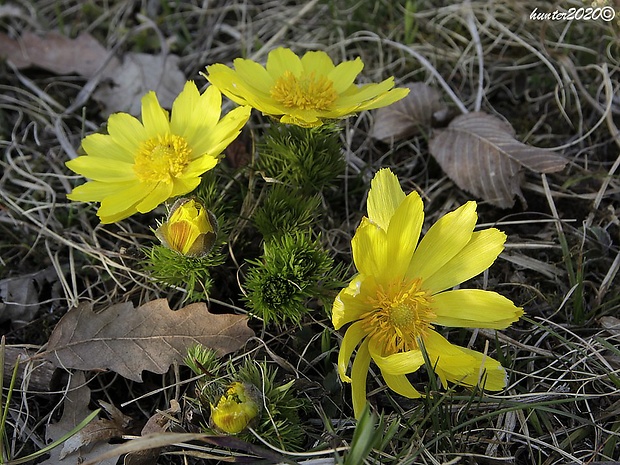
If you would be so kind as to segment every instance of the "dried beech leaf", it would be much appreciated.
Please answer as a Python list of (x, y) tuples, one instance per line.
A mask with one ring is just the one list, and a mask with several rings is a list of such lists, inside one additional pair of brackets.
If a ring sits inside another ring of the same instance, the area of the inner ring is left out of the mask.
[[(89, 78), (93, 76), (107, 59), (110, 53), (94, 38), (89, 33), (82, 33), (75, 39), (69, 38), (57, 32), (52, 31), (41, 36), (25, 31), (16, 41), (0, 32), (0, 54), (5, 58), (10, 60), (19, 69), (34, 66), (59, 74), (77, 74)], [(119, 65), (117, 58), (112, 58), (105, 69), (111, 69)]]
[(447, 128), (434, 134), (429, 143), (430, 151), (445, 172), (461, 188), (501, 208), (508, 208), (514, 205), (514, 195), (523, 198), (520, 186), (521, 177), (520, 172), (522, 166), (533, 171), (547, 173), (562, 170), (568, 161), (555, 153), (526, 145), (516, 140), (513, 128), (502, 120), (482, 112), (475, 112), (456, 117)]
[(413, 83), (405, 86), (411, 90), (406, 97), (386, 107), (378, 109), (375, 113), (375, 122), (371, 132), (372, 137), (385, 142), (406, 138), (420, 132), (424, 128), (430, 128), (433, 114), (446, 106), (441, 101), (441, 93), (435, 89), (423, 83)]
[(58, 366), (85, 370), (110, 369), (131, 380), (142, 381), (142, 371), (146, 370), (160, 374), (165, 373), (173, 362), (182, 363), (189, 347), (198, 344), (211, 348), (221, 355), (237, 350), (255, 333), (247, 326), (247, 316), (210, 313), (204, 303), (191, 304), (177, 311), (170, 310), (166, 299), (157, 299), (136, 308), (129, 302), (114, 305), (99, 313), (93, 313), (91, 304), (83, 303), (67, 312), (53, 330), (48, 343), (46, 357)]

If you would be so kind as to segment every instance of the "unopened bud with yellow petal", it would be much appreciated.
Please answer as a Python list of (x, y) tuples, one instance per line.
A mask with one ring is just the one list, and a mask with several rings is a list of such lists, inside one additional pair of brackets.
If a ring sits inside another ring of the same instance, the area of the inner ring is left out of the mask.
[(193, 199), (184, 199), (176, 202), (166, 220), (156, 231), (157, 236), (165, 246), (186, 256), (202, 256), (209, 252), (214, 244), (218, 227), (216, 218), (212, 213), (205, 209), (201, 203)]
[(219, 400), (215, 406), (211, 403), (211, 422), (212, 426), (226, 433), (233, 434), (239, 433), (248, 427), (248, 426), (259, 414), (261, 410), (260, 395), (256, 387), (248, 383), (234, 382), (228, 388), (226, 392)]

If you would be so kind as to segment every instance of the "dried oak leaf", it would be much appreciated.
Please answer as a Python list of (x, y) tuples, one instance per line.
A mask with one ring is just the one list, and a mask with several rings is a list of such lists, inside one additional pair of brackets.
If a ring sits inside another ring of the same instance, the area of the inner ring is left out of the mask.
[(110, 369), (131, 380), (141, 382), (143, 369), (160, 374), (165, 373), (173, 362), (182, 363), (189, 347), (198, 344), (211, 348), (221, 355), (238, 350), (254, 333), (247, 325), (247, 316), (210, 313), (204, 303), (191, 304), (177, 311), (171, 310), (166, 299), (156, 299), (136, 308), (130, 303), (116, 304), (99, 313), (94, 313), (91, 304), (83, 303), (67, 312), (52, 331), (44, 356), (57, 366), (85, 370)]
[(556, 153), (527, 145), (516, 140), (514, 129), (507, 123), (494, 116), (481, 112), (474, 112), (456, 117), (447, 128), (434, 134), (429, 143), (430, 152), (445, 172), (460, 188), (501, 208), (508, 208), (514, 206), (514, 195), (524, 199), (520, 187), (522, 167), (541, 173), (548, 173), (562, 170), (568, 161)]
[(438, 90), (423, 83), (413, 83), (405, 86), (411, 90), (406, 97), (386, 107), (376, 110), (374, 125), (370, 134), (373, 138), (386, 142), (394, 140), (403, 139), (429, 129), (431, 125), (433, 114), (445, 108), (441, 100), (441, 94)]

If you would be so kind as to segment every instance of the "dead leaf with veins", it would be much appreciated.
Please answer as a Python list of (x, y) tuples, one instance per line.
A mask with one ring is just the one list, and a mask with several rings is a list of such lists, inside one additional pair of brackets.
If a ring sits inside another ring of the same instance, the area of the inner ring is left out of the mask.
[(538, 173), (549, 173), (562, 170), (568, 161), (563, 157), (551, 151), (538, 148), (522, 143), (515, 139), (515, 132), (512, 126), (496, 117), (482, 112), (473, 112), (456, 117), (445, 129), (436, 131), (429, 143), (430, 152), (444, 171), (460, 188), (501, 208), (511, 208), (514, 204), (514, 197), (517, 196), (523, 200), (523, 195), (520, 187), (523, 167)]
[(87, 370), (109, 369), (130, 380), (141, 382), (144, 369), (159, 374), (166, 373), (173, 362), (182, 363), (189, 347), (200, 344), (216, 351), (220, 356), (240, 349), (254, 333), (247, 325), (248, 318), (242, 315), (224, 314), (212, 314), (204, 303), (194, 303), (176, 311), (171, 310), (166, 299), (156, 299), (136, 308), (130, 303), (116, 304), (98, 313), (93, 312), (91, 303), (83, 303), (67, 312), (54, 328), (43, 356), (59, 367)]

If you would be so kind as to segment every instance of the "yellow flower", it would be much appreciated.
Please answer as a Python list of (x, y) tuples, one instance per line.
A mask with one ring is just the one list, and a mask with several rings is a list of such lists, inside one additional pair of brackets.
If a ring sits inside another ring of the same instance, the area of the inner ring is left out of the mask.
[[(353, 257), (358, 273), (346, 288), (339, 293), (333, 305), (332, 321), (336, 330), (349, 323), (339, 352), (338, 368), (341, 379), (351, 383), (354, 412), (358, 419), (366, 403), (366, 379), (371, 359), (378, 366), (388, 387), (400, 395), (411, 398), (421, 396), (405, 376), (424, 365), (423, 349), (445, 388), (447, 380), (465, 386), (480, 386), (488, 390), (502, 390), (506, 384), (506, 374), (499, 362), (481, 353), (452, 344), (434, 330), (434, 324), (455, 327), (504, 329), (524, 313), (508, 299), (494, 292), (472, 289), (448, 290), (479, 274), (491, 265), (503, 249), (506, 235), (494, 228), (473, 232), (477, 218), (475, 202), (469, 202), (438, 220), (418, 244), (424, 216), (422, 201), (416, 191), (405, 196), (395, 175), (388, 169), (382, 169), (373, 178), (367, 202), (368, 217), (364, 217), (352, 240)], [(348, 362), (357, 346), (357, 353), (351, 368), (351, 377), (347, 375)]]
[(256, 418), (260, 412), (260, 405), (256, 402), (260, 396), (256, 388), (252, 385), (245, 383), (235, 382), (230, 385), (225, 394), (221, 397), (216, 406), (211, 403), (211, 421), (215, 427), (229, 434), (236, 434), (244, 430), (254, 418)]
[(87, 154), (65, 163), (73, 171), (92, 180), (75, 188), (67, 197), (75, 201), (99, 201), (101, 205), (97, 213), (103, 223), (113, 223), (128, 217), (137, 212), (144, 213), (151, 211), (167, 199), (188, 193), (199, 185), (201, 175), (215, 166), (221, 153), (237, 136), (249, 117), (251, 107), (236, 108), (221, 119), (221, 93), (212, 85), (201, 95), (193, 81), (189, 81), (173, 103), (171, 118), (160, 105), (154, 92), (150, 92), (142, 98), (142, 122), (127, 113), (115, 113), (108, 118), (108, 134), (93, 134), (83, 138), (82, 147)]
[(265, 67), (251, 60), (238, 58), (234, 60), (235, 70), (221, 64), (208, 65), (206, 78), (232, 100), (241, 105), (249, 105), (267, 115), (280, 118), (280, 122), (294, 124), (304, 127), (312, 127), (321, 125), (323, 120), (341, 118), (362, 111), (386, 106), (405, 97), (410, 90), (403, 88), (394, 88), (394, 77), (387, 79), (380, 83), (371, 83), (359, 87), (352, 83), (365, 65), (359, 57), (353, 61), (346, 61), (336, 66), (328, 55), (321, 51), (308, 51), (300, 58), (288, 48), (277, 48), (269, 53)]
[(200, 256), (208, 253), (214, 243), (217, 232), (217, 219), (198, 202), (192, 199), (180, 199), (173, 207), (167, 219), (156, 231), (156, 235), (166, 247), (188, 256)]

